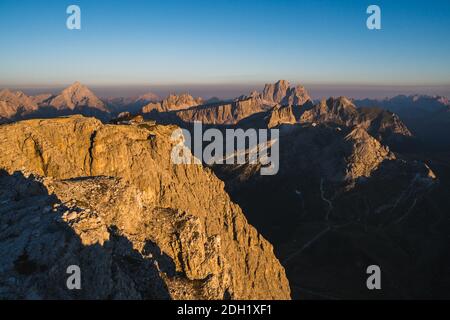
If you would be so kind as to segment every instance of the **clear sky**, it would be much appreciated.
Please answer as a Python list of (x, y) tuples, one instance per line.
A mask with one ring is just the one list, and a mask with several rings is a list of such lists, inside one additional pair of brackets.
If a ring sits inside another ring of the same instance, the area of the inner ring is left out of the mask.
[[(67, 84), (78, 80), (89, 85), (186, 84), (256, 83), (274, 81), (281, 78), (296, 82), (318, 84), (450, 85), (450, 1), (388, 0), (334, 0), (228, 0), (100, 1), (34, 1), (0, 0), (0, 86), (51, 85)], [(366, 28), (366, 10), (369, 4), (378, 4), (382, 11), (382, 31), (371, 31)], [(75, 3), (81, 7), (81, 30), (67, 30), (66, 25), (66, 7)]]

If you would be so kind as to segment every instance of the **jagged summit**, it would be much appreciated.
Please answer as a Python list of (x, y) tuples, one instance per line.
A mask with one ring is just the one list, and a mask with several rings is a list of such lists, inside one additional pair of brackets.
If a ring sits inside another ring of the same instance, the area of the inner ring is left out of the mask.
[(300, 85), (293, 87), (291, 87), (290, 83), (286, 80), (280, 80), (273, 84), (266, 84), (263, 91), (262, 95), (262, 99), (266, 101), (278, 104), (285, 105), (301, 105), (311, 99), (308, 92), (304, 87)]
[[(309, 94), (303, 86), (298, 86), (292, 87), (287, 80), (280, 80), (274, 84), (266, 84), (262, 93), (255, 91), (251, 92), (250, 95), (243, 95), (231, 101), (227, 101), (211, 104), (202, 105), (200, 101), (195, 100), (190, 96), (170, 96), (160, 103), (149, 104), (142, 109), (143, 113), (149, 113), (153, 111), (157, 111), (163, 113), (169, 111), (174, 111), (176, 117), (182, 122), (188, 123), (195, 121), (200, 121), (206, 124), (223, 124), (232, 125), (252, 116), (269, 111), (278, 105), (285, 106), (301, 106), (311, 101)], [(171, 117), (174, 115), (161, 115)]]

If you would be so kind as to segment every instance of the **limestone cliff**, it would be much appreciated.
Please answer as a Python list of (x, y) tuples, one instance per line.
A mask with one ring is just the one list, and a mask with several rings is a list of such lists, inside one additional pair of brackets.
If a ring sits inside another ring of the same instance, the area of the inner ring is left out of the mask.
[[(280, 299), (290, 299), (290, 291), (284, 270), (274, 255), (272, 246), (248, 224), (240, 208), (230, 201), (223, 184), (210, 170), (198, 165), (173, 165), (170, 160), (171, 145), (170, 136), (176, 127), (155, 125), (145, 123), (131, 126), (104, 125), (97, 119), (73, 116), (65, 118), (25, 121), (0, 127), (0, 169), (6, 170), (0, 178), (2, 208), (0, 212), (1, 226), (0, 232), (2, 268), (0, 287), (0, 296), (17, 298), (29, 295), (40, 298), (113, 298)], [(82, 270), (84, 291), (68, 291), (65, 286), (67, 264), (79, 264)]]

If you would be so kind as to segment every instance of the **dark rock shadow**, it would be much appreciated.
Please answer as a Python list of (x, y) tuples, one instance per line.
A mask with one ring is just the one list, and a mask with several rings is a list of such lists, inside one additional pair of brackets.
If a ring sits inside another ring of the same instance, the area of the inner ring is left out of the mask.
[[(361, 177), (351, 190), (325, 180), (323, 187), (324, 196), (332, 202), (333, 209), (327, 214), (328, 205), (321, 197), (321, 172), (319, 164), (328, 160), (330, 153), (325, 153), (327, 146), (336, 142), (336, 129), (330, 126), (318, 126), (314, 129), (317, 134), (307, 136), (308, 128), (286, 125), (286, 134), (293, 134), (287, 145), (280, 138), (280, 172), (274, 176), (252, 175), (242, 182), (237, 178), (248, 173), (244, 170), (229, 170), (224, 166), (213, 167), (215, 174), (225, 183), (225, 188), (234, 202), (239, 204), (251, 224), (274, 245), (275, 252), (286, 270), (294, 299), (447, 299), (450, 274), (448, 270), (449, 252), (448, 236), (450, 228), (450, 221), (445, 211), (448, 206), (448, 175), (436, 170), (438, 162), (431, 162), (431, 166), (441, 181), (432, 187), (428, 186), (425, 167), (412, 161), (403, 161), (399, 154), (396, 161), (386, 161), (367, 178)], [(373, 264), (380, 265), (383, 275), (383, 291), (369, 291), (366, 286), (366, 267)], [(345, 136), (350, 129), (343, 127), (337, 135)], [(447, 170), (444, 162), (441, 170)]]
[[(102, 244), (84, 245), (80, 238), (66, 221), (62, 219), (62, 215), (68, 208), (55, 195), (49, 194), (47, 188), (32, 176), (26, 177), (20, 172), (10, 174), (0, 169), (0, 299), (171, 299), (169, 292), (160, 270), (170, 276), (175, 273), (175, 266), (170, 257), (163, 253), (157, 244), (147, 240), (142, 254), (133, 248), (133, 243), (119, 232), (118, 228), (112, 225), (108, 227), (109, 239)], [(81, 275), (81, 289), (68, 290), (66, 283), (71, 274), (67, 272), (67, 268), (72, 265), (80, 266)], [(57, 212), (52, 209), (54, 204), (58, 204)]]

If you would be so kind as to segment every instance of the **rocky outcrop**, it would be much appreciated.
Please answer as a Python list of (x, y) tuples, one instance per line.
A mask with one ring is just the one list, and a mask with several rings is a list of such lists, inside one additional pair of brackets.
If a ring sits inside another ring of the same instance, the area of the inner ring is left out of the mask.
[(142, 108), (142, 113), (149, 113), (153, 111), (161, 112), (165, 112), (178, 110), (187, 109), (191, 107), (200, 105), (204, 102), (202, 98), (193, 98), (190, 94), (185, 93), (185, 94), (178, 95), (170, 94), (167, 98), (160, 102), (152, 103), (148, 104)]
[[(173, 146), (169, 139), (176, 126), (163, 126), (143, 123), (130, 126), (104, 125), (96, 119), (73, 116), (59, 119), (25, 121), (0, 127), (0, 148), (4, 151), (0, 157), (0, 168), (6, 171), (1, 178), (2, 223), (0, 232), (2, 269), (0, 287), (0, 296), (12, 298), (31, 296), (41, 298), (115, 298), (276, 299), (290, 299), (290, 290), (283, 268), (273, 254), (273, 248), (246, 220), (240, 208), (231, 201), (224, 189), (224, 184), (208, 170), (198, 165), (173, 165), (169, 158)], [(81, 265), (83, 290), (68, 291), (65, 286), (67, 264)]]

